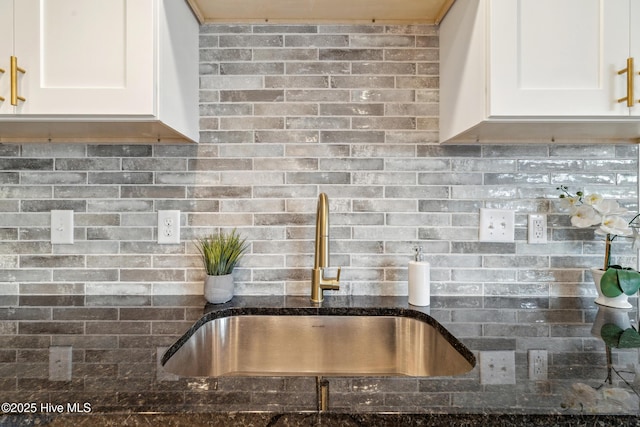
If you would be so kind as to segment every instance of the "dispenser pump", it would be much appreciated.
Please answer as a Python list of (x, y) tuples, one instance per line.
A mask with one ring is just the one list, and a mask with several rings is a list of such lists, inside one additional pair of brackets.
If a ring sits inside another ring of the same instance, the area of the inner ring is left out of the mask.
[(421, 306), (428, 306), (430, 303), (430, 264), (424, 260), (423, 250), (422, 246), (415, 246), (415, 261), (409, 261), (408, 270), (408, 303), (412, 305)]

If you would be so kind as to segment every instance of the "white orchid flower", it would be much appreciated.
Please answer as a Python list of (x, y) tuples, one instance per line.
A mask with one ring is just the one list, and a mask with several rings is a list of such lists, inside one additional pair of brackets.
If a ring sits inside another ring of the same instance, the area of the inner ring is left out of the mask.
[(595, 210), (603, 216), (608, 215), (621, 215), (627, 213), (628, 211), (626, 208), (620, 207), (617, 201), (607, 199), (609, 200), (603, 200), (596, 204), (592, 205)]
[(622, 218), (618, 216), (612, 215), (607, 215), (602, 217), (602, 222), (599, 228), (595, 233), (603, 235), (609, 234), (625, 236), (629, 236), (633, 234), (633, 230), (630, 228), (628, 223)]
[(557, 189), (561, 191), (561, 206), (569, 211), (572, 225), (581, 228), (585, 228), (593, 226), (598, 226), (595, 230), (596, 234), (606, 236), (607, 240), (604, 263), (605, 269), (610, 265), (611, 253), (609, 243), (618, 236), (633, 238), (634, 249), (640, 249), (640, 214), (636, 215), (629, 223), (622, 217), (629, 212), (626, 208), (620, 206), (616, 200), (604, 200), (600, 194), (585, 195), (579, 191), (575, 197), (569, 193), (566, 186), (561, 185)]
[(584, 197), (584, 203), (588, 205), (593, 205), (591, 206), (597, 205), (602, 202), (604, 200), (602, 196), (596, 193), (594, 193)]
[(569, 197), (563, 197), (560, 199), (560, 203), (561, 207), (565, 209), (569, 209), (570, 211), (574, 211), (577, 207), (581, 199), (577, 196), (571, 196)]
[(571, 221), (572, 225), (580, 228), (584, 228), (589, 227), (595, 225), (601, 224), (602, 218), (591, 206), (587, 205), (581, 205), (576, 207), (574, 212), (571, 217)]

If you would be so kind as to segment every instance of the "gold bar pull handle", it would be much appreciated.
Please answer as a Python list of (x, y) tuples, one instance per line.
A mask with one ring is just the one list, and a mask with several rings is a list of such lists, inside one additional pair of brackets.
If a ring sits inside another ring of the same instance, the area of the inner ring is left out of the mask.
[(633, 96), (634, 90), (633, 86), (634, 84), (634, 61), (632, 57), (627, 58), (627, 67), (624, 69), (618, 71), (618, 75), (626, 73), (627, 75), (627, 96), (619, 99), (616, 101), (619, 103), (626, 101), (628, 107), (632, 107), (634, 102)]
[(18, 106), (18, 100), (25, 102), (26, 100), (25, 98), (18, 95), (18, 72), (22, 73), (26, 73), (26, 71), (18, 66), (17, 57), (11, 55), (11, 105)]
[[(1, 96), (0, 97), (0, 102), (5, 101), (5, 98)], [(0, 69), (0, 73), (5, 73), (5, 70), (1, 68)]]

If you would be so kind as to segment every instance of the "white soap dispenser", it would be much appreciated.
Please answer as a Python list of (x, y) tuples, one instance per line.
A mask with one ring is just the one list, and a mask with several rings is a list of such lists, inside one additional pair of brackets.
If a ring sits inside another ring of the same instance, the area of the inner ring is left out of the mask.
[(424, 260), (424, 256), (421, 245), (414, 250), (416, 251), (414, 260), (409, 262), (408, 273), (408, 300), (409, 304), (417, 306), (430, 306), (430, 264)]

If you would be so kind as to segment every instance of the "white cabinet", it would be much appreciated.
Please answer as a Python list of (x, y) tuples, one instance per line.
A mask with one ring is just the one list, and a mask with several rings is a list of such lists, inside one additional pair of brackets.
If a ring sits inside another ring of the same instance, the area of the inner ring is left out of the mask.
[(13, 1), (0, 0), (0, 58), (2, 58), (0, 61), (0, 114), (8, 111), (10, 103), (10, 59), (9, 55), (13, 53), (13, 39), (12, 35), (4, 34), (9, 32), (4, 29), (13, 29)]
[(598, 142), (611, 139), (635, 141), (640, 137), (640, 77), (636, 69), (632, 79), (637, 89), (630, 106), (618, 100), (627, 96), (627, 76), (617, 72), (627, 67), (627, 58), (635, 58), (640, 69), (640, 33), (631, 24), (640, 20), (640, 0), (466, 0), (456, 2), (442, 24), (440, 30), (441, 62), (441, 89), (440, 138), (442, 142), (544, 142), (568, 140), (574, 142)]
[[(59, 140), (113, 140), (117, 141), (198, 140), (198, 25), (185, 2), (170, 0), (0, 0), (0, 67), (6, 71), (0, 75), (0, 94), (5, 100), (0, 102), (0, 141)], [(11, 73), (11, 56), (24, 72)], [(12, 90), (12, 85), (24, 101), (11, 102)]]

